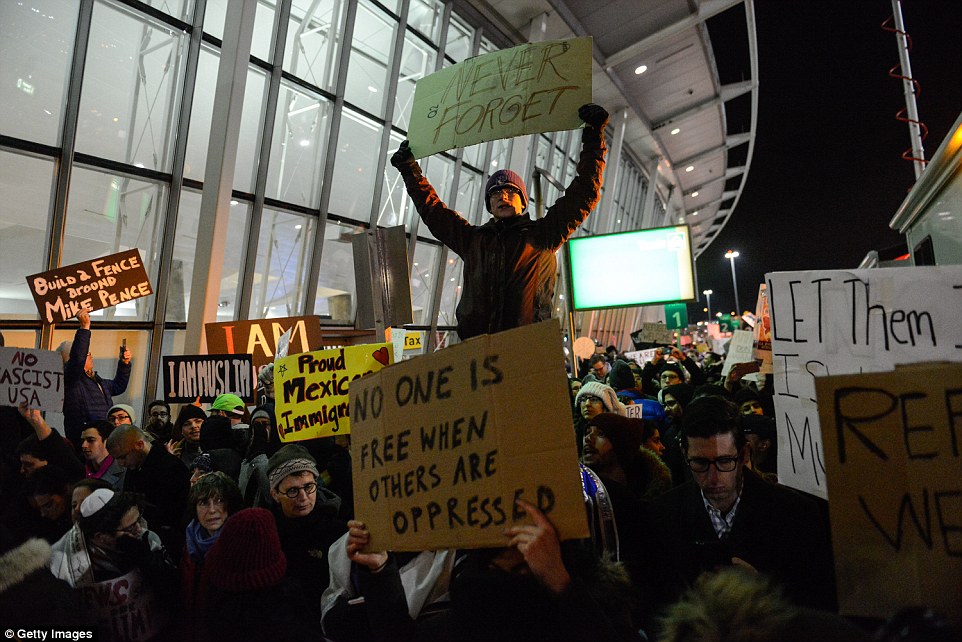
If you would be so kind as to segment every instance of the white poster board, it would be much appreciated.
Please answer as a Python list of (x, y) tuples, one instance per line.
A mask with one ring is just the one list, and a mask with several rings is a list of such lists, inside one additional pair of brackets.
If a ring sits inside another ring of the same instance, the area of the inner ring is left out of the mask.
[(765, 278), (772, 321), (772, 347), (780, 481), (788, 486), (827, 498), (823, 449), (815, 391), (815, 377), (892, 370), (898, 364), (926, 361), (962, 361), (962, 266), (869, 269), (871, 270), (768, 273)]
[(733, 335), (728, 346), (728, 350), (721, 374), (722, 380), (726, 379), (733, 366), (740, 363), (754, 362), (753, 353), (753, 347), (754, 341), (753, 332), (749, 330), (734, 330)]

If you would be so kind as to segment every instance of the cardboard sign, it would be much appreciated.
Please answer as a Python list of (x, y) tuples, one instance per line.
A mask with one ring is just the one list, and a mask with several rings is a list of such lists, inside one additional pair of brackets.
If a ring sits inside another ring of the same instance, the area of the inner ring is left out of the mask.
[(16, 407), (25, 402), (31, 408), (61, 412), (63, 408), (64, 394), (63, 371), (64, 363), (59, 353), (51, 351), (9, 347), (0, 347), (0, 405)]
[(819, 376), (893, 370), (895, 364), (939, 360), (962, 361), (962, 266), (869, 269), (871, 270), (774, 273), (766, 275), (768, 299), (772, 318), (772, 341), (778, 450), (778, 470), (781, 483), (826, 498), (822, 436), (815, 399), (815, 378)]
[(97, 626), (98, 639), (135, 642), (155, 639), (166, 623), (167, 615), (150, 584), (138, 568), (114, 579), (80, 586), (77, 591), (84, 612), (89, 615)]
[(515, 523), (530, 521), (514, 501), (520, 497), (540, 507), (555, 526), (562, 540), (588, 536), (572, 423), (560, 328), (556, 319), (499, 333), (474, 338), (462, 344), (404, 362), (354, 382), (351, 387), (352, 448), (356, 514), (371, 530), (370, 550), (418, 551), (445, 548), (499, 547), (508, 544), (501, 530)]
[(205, 324), (205, 329), (208, 351), (217, 354), (251, 354), (255, 366), (260, 367), (273, 361), (282, 336), (286, 331), (291, 330), (291, 335), (288, 344), (288, 354), (295, 354), (317, 349), (322, 345), (322, 337), (320, 329), (320, 320), (318, 316), (304, 316)]
[(632, 340), (640, 344), (649, 343), (667, 345), (671, 345), (675, 343), (674, 332), (662, 323), (648, 322), (644, 322), (640, 329), (631, 334)]
[(408, 134), (414, 156), (419, 159), (438, 152), (496, 139), (509, 138), (526, 134), (575, 129), (583, 124), (577, 114), (579, 107), (592, 101), (592, 50), (591, 37), (535, 42), (474, 57), (420, 79), (416, 86)]
[(721, 376), (723, 381), (726, 379), (733, 366), (740, 363), (754, 362), (753, 353), (753, 345), (754, 341), (753, 332), (746, 330), (735, 330), (731, 339), (728, 345), (728, 352), (722, 369)]
[(274, 380), (278, 432), (283, 442), (291, 442), (351, 432), (349, 405), (349, 390), (352, 382), (364, 375), (377, 371), (393, 362), (393, 346), (389, 343), (376, 343), (310, 352), (278, 359), (275, 363)]
[(755, 318), (757, 322), (753, 325), (755, 345), (755, 358), (761, 361), (759, 373), (763, 375), (772, 373), (772, 345), (771, 330), (772, 322), (765, 284), (760, 284), (757, 298)]
[(153, 294), (138, 248), (91, 260), (61, 267), (55, 270), (26, 277), (42, 320), (48, 324), (61, 323), (75, 317), (84, 309), (89, 312), (114, 306), (120, 303)]
[(843, 615), (887, 618), (906, 606), (924, 604), (951, 618), (957, 626), (962, 626), (962, 462), (960, 455), (959, 426), (962, 421), (962, 364), (930, 363), (897, 367), (894, 372), (822, 377), (814, 380), (823, 434), (840, 610)]
[(163, 356), (164, 400), (170, 403), (192, 403), (199, 397), (201, 402), (211, 402), (219, 395), (225, 393), (233, 393), (249, 403), (254, 403), (254, 389), (252, 359), (250, 355), (203, 355)]

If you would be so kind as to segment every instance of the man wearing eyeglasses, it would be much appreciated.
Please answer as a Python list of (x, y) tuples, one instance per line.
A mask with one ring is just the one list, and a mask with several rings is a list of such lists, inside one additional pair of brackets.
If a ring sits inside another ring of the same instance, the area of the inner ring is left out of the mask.
[(651, 600), (672, 603), (703, 572), (734, 565), (767, 575), (783, 586), (789, 599), (802, 606), (835, 609), (835, 588), (828, 526), (825, 515), (814, 499), (780, 485), (767, 482), (746, 467), (751, 451), (739, 424), (739, 414), (734, 404), (720, 397), (706, 396), (695, 399), (685, 408), (682, 424), (682, 449), (693, 478), (652, 502), (646, 517), (646, 535), (651, 538), (650, 545), (664, 552), (650, 561), (657, 566), (648, 576), (651, 585), (644, 588)]
[(328, 548), (347, 531), (346, 522), (337, 518), (341, 499), (318, 482), (319, 475), (316, 461), (305, 448), (297, 444), (287, 444), (268, 459), (267, 476), (271, 496), (276, 503), (273, 511), (282, 548), (287, 558), (287, 573), (298, 585), (296, 592), (299, 605), (313, 615), (312, 621), (320, 622), (320, 598), (329, 581)]
[(608, 112), (596, 104), (586, 104), (579, 109), (578, 115), (585, 123), (582, 135), (582, 147), (576, 175), (562, 196), (548, 209), (543, 218), (534, 220), (524, 212), (528, 205), (528, 196), (522, 177), (510, 170), (500, 170), (492, 174), (485, 187), (484, 204), (493, 218), (482, 225), (473, 225), (443, 203), (422, 172), (406, 140), (390, 160), (400, 173), (419, 214), (433, 234), (464, 261), (463, 288), (456, 312), (458, 335), (462, 340), (485, 333), (494, 333), (551, 318), (557, 269), (555, 253), (583, 222), (599, 201), (606, 150), (604, 131), (608, 121)]

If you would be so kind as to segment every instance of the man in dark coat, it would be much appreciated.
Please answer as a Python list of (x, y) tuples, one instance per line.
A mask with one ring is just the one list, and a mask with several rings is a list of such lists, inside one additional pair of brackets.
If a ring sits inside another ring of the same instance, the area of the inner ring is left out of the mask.
[(464, 261), (464, 281), (462, 295), (457, 307), (458, 334), (462, 340), (486, 333), (494, 333), (551, 318), (557, 269), (555, 253), (583, 222), (599, 201), (606, 148), (603, 134), (609, 115), (601, 106), (590, 104), (579, 108), (579, 115), (586, 124), (582, 136), (582, 149), (576, 175), (562, 197), (538, 221), (523, 213), (529, 203), (522, 177), (510, 170), (499, 170), (489, 178), (485, 191), (485, 206), (493, 218), (483, 225), (474, 226), (444, 204), (422, 173), (406, 140), (391, 158), (392, 164), (398, 169), (419, 214), (433, 234)]
[(672, 604), (701, 573), (725, 566), (742, 566), (767, 575), (785, 588), (787, 597), (798, 605), (829, 609), (835, 609), (835, 584), (828, 524), (814, 501), (795, 491), (763, 480), (746, 467), (751, 452), (737, 421), (737, 408), (721, 397), (709, 396), (696, 399), (686, 408), (683, 420), (683, 449), (693, 478), (658, 498), (650, 505), (646, 521), (647, 549), (661, 552), (648, 560), (652, 567), (645, 590), (648, 603)]
[(107, 448), (110, 454), (126, 471), (124, 475), (123, 490), (143, 494), (148, 504), (143, 515), (151, 525), (151, 530), (157, 533), (167, 550), (181, 550), (184, 544), (184, 526), (183, 522), (190, 486), (190, 473), (177, 457), (171, 454), (161, 445), (152, 445), (142, 430), (135, 426), (123, 425), (115, 428), (106, 441)]
[(114, 405), (113, 396), (122, 394), (127, 388), (131, 370), (131, 353), (125, 346), (121, 347), (116, 373), (114, 379), (103, 379), (93, 370), (93, 358), (89, 350), (91, 337), (89, 312), (81, 311), (77, 316), (80, 326), (76, 333), (72, 344), (66, 342), (57, 349), (65, 359), (64, 372), (64, 434), (76, 447), (79, 445), (81, 432), (86, 424), (95, 420), (106, 420), (108, 410)]

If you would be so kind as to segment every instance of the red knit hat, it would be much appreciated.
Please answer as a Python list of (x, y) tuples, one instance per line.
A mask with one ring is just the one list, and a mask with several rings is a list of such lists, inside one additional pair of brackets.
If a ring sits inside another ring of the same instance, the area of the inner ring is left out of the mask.
[(212, 585), (222, 590), (233, 593), (267, 588), (277, 585), (286, 574), (287, 560), (281, 548), (276, 525), (270, 512), (262, 508), (252, 508), (239, 511), (228, 519), (218, 540), (205, 557)]

